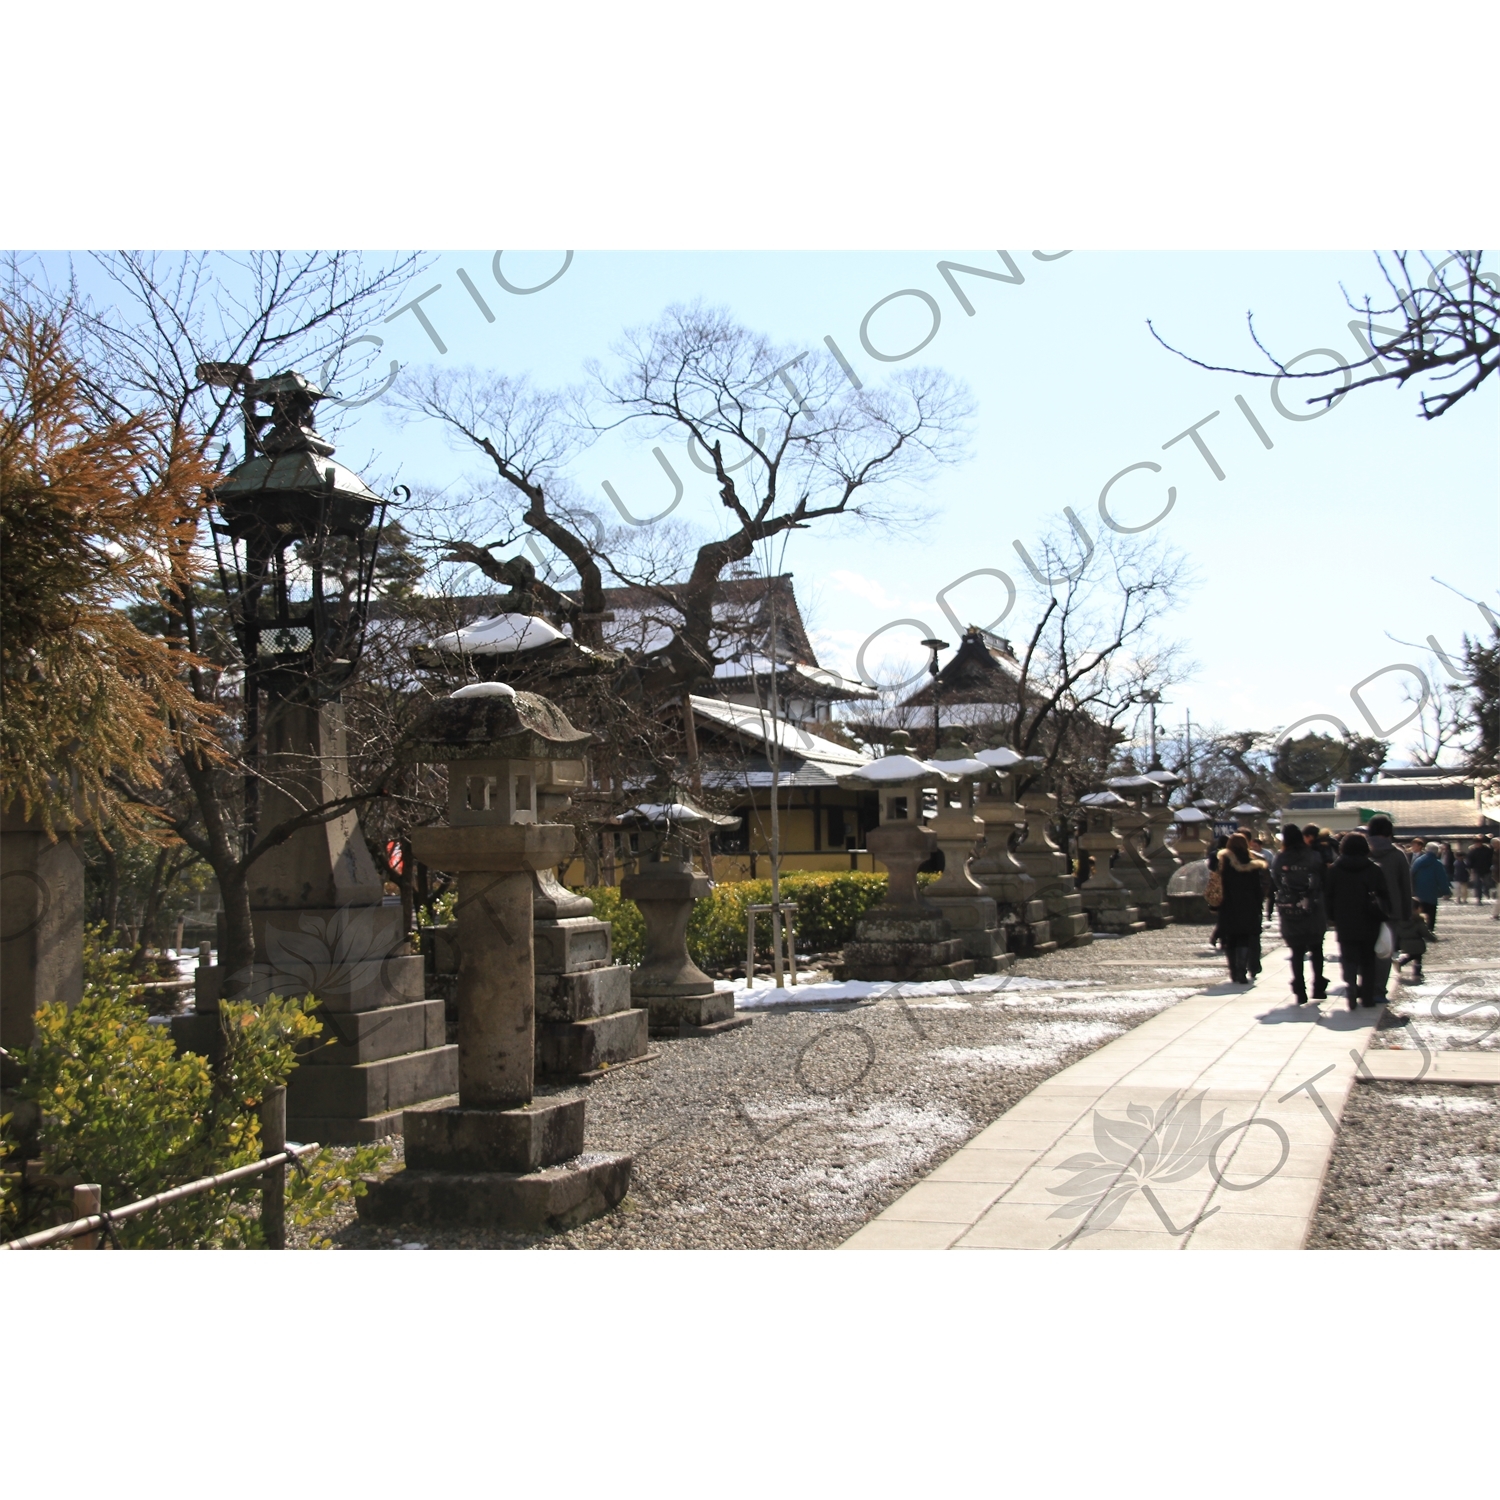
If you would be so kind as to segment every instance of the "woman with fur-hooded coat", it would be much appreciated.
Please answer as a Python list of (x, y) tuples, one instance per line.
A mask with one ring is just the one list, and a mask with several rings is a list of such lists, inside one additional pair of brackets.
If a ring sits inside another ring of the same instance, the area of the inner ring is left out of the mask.
[(1270, 872), (1265, 862), (1252, 856), (1246, 836), (1237, 832), (1229, 837), (1225, 849), (1219, 854), (1219, 870), (1223, 887), (1223, 898), (1220, 904), (1217, 931), (1228, 961), (1232, 983), (1249, 983), (1261, 970), (1260, 934), (1263, 908), (1271, 889)]

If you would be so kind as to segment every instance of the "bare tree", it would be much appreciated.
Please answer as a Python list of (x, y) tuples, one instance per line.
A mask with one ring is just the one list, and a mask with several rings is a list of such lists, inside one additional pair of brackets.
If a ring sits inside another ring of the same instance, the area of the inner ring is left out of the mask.
[(1072, 534), (1065, 540), (1053, 536), (1042, 541), (1037, 571), (1052, 582), (1034, 585), (1035, 623), (1018, 658), (1020, 668), (1008, 738), (1021, 753), (1042, 758), (1043, 770), (1066, 809), (1084, 792), (1094, 788), (1150, 693), (1159, 693), (1188, 678), (1197, 669), (1177, 643), (1162, 636), (1162, 621), (1181, 601), (1192, 580), (1182, 556), (1156, 539), (1101, 538), (1087, 542)]
[[(1309, 398), (1309, 404), (1331, 405), (1351, 390), (1388, 382), (1403, 386), (1413, 379), (1430, 377), (1436, 389), (1419, 393), (1420, 414), (1429, 421), (1442, 415), (1478, 387), (1500, 367), (1500, 274), (1483, 270), (1483, 251), (1454, 251), (1437, 263), (1429, 256), (1399, 251), (1375, 258), (1391, 297), (1378, 306), (1370, 295), (1356, 301), (1345, 292), (1345, 303), (1360, 317), (1350, 326), (1365, 348), (1365, 356), (1350, 366), (1339, 386)], [(1253, 314), (1246, 314), (1251, 338), (1273, 367), (1266, 371), (1210, 364), (1168, 344), (1148, 321), (1154, 337), (1166, 347), (1202, 369), (1272, 379), (1329, 381), (1330, 371), (1292, 371), (1264, 345), (1255, 329)]]
[[(971, 404), (965, 390), (940, 371), (920, 368), (898, 374), (887, 386), (855, 389), (835, 359), (779, 346), (736, 323), (724, 311), (672, 306), (652, 326), (626, 334), (612, 369), (593, 363), (591, 391), (541, 392), (522, 379), (471, 370), (428, 370), (398, 381), (397, 398), (411, 413), (443, 422), (458, 440), (481, 451), (522, 500), (509, 522), (513, 536), (528, 527), (563, 554), (578, 576), (579, 641), (601, 646), (604, 578), (654, 591), (676, 619), (667, 639), (630, 654), (635, 688), (648, 700), (678, 697), (714, 674), (715, 604), (724, 572), (775, 536), (840, 517), (895, 520), (891, 490), (962, 456)], [(667, 435), (692, 442), (703, 464), (711, 467), (728, 531), (698, 545), (668, 586), (657, 550), (633, 558), (617, 532), (612, 540), (567, 484), (566, 466), (590, 437), (629, 427), (649, 440)], [(492, 547), (461, 551), (485, 572), (500, 565)]]

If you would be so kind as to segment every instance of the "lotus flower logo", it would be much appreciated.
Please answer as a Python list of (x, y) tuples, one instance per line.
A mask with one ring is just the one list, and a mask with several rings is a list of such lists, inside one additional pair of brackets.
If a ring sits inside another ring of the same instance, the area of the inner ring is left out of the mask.
[(342, 908), (325, 916), (304, 912), (298, 914), (298, 930), (268, 925), (265, 935), (266, 953), (273, 967), (278, 988), (289, 983), (321, 998), (321, 992), (352, 988), (360, 979), (359, 966), (371, 962), (379, 963), (385, 978), (385, 961), (389, 956), (389, 931), (383, 937), (377, 915), (381, 908)]
[[(1240, 1192), (1259, 1185), (1280, 1170), (1289, 1155), (1290, 1142), (1283, 1128), (1273, 1120), (1255, 1116), (1225, 1128), (1221, 1109), (1206, 1122), (1201, 1119), (1207, 1090), (1194, 1094), (1174, 1093), (1156, 1109), (1137, 1104), (1127, 1105), (1125, 1119), (1112, 1119), (1095, 1109), (1092, 1128), (1098, 1151), (1075, 1154), (1057, 1168), (1076, 1175), (1048, 1191), (1070, 1199), (1048, 1217), (1085, 1219), (1062, 1243), (1066, 1244), (1111, 1226), (1134, 1195), (1140, 1192), (1171, 1235), (1181, 1235), (1220, 1210), (1214, 1206), (1182, 1226), (1175, 1225), (1153, 1188), (1187, 1180), (1207, 1167), (1219, 1187)], [(1227, 1138), (1256, 1125), (1269, 1127), (1282, 1143), (1282, 1156), (1273, 1169), (1252, 1183), (1234, 1183), (1225, 1179), (1216, 1154)]]

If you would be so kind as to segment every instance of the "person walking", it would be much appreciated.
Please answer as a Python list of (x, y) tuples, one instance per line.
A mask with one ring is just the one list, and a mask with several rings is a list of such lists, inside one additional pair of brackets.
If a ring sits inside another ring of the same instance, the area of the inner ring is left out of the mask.
[(1494, 871), (1494, 855), (1492, 846), (1487, 838), (1482, 835), (1467, 850), (1467, 862), (1476, 901), (1482, 904), (1488, 896)]
[[(1396, 945), (1404, 952), (1417, 956), (1425, 952), (1428, 932), (1421, 926), (1413, 904), (1410, 863), (1405, 852), (1395, 844), (1393, 826), (1390, 817), (1377, 815), (1370, 819), (1365, 831), (1370, 858), (1382, 869), (1387, 878), (1390, 916)], [(1375, 960), (1374, 980), (1376, 1001), (1385, 1001), (1393, 962), (1388, 958)], [(1416, 970), (1420, 976), (1420, 962)]]
[(1307, 845), (1303, 831), (1291, 823), (1283, 831), (1283, 848), (1273, 859), (1271, 867), (1275, 903), (1281, 934), (1289, 949), (1293, 992), (1300, 1006), (1309, 999), (1304, 972), (1304, 959), (1310, 957), (1314, 983), (1312, 998), (1320, 1000), (1326, 997), (1328, 986), (1324, 971), (1323, 939), (1328, 925), (1324, 892), (1326, 866), (1320, 851)]
[(1467, 904), (1469, 899), (1470, 883), (1470, 871), (1464, 855), (1461, 851), (1456, 855), (1451, 878), (1455, 893), (1457, 904)]
[(1452, 892), (1452, 882), (1443, 864), (1440, 845), (1435, 842), (1428, 842), (1424, 852), (1412, 863), (1411, 874), (1414, 900), (1431, 934), (1435, 931), (1438, 902)]
[(1455, 863), (1455, 852), (1450, 842), (1443, 841), (1441, 847), (1442, 851), (1441, 855), (1445, 870), (1451, 879)]
[(1361, 1003), (1378, 1006), (1375, 948), (1381, 923), (1391, 919), (1393, 904), (1385, 871), (1370, 858), (1370, 844), (1363, 834), (1350, 832), (1342, 840), (1339, 855), (1328, 874), (1326, 897), (1328, 916), (1339, 940), (1341, 965), (1346, 986), (1348, 1010), (1355, 1010)]
[(1225, 849), (1219, 855), (1219, 869), (1223, 890), (1216, 931), (1226, 956), (1233, 984), (1249, 984), (1259, 974), (1261, 966), (1260, 936), (1262, 908), (1272, 888), (1270, 873), (1264, 861), (1252, 857), (1246, 835), (1238, 831), (1228, 837)]

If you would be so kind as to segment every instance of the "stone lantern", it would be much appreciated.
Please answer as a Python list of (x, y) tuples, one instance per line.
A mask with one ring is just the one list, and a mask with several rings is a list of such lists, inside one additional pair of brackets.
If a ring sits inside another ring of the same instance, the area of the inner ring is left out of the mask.
[(1205, 925), (1215, 922), (1218, 916), (1208, 905), (1205, 897), (1210, 869), (1208, 862), (1212, 819), (1196, 805), (1176, 809), (1174, 816), (1177, 832), (1174, 851), (1181, 864), (1169, 881), (1167, 891), (1175, 920), (1184, 924)]
[(414, 830), (412, 849), (425, 864), (458, 876), (458, 1106), (406, 1112), (406, 1169), (375, 1185), (360, 1203), (360, 1216), (373, 1222), (472, 1223), (524, 1230), (563, 1229), (605, 1212), (620, 1202), (629, 1184), (631, 1157), (593, 1153), (584, 1159), (585, 1101), (536, 1101), (534, 1095), (536, 1044), (533, 901), (539, 875), (554, 869), (574, 849), (574, 829), (540, 819), (541, 796), (562, 796), (584, 781), (583, 748), (588, 738), (545, 698), (493, 682), (473, 684), (427, 706), (404, 746), (408, 760), (446, 763), (449, 777), (448, 826)]
[(1067, 854), (1052, 841), (1048, 827), (1057, 821), (1059, 800), (1042, 779), (1038, 779), (1022, 794), (1020, 801), (1026, 816), (1025, 835), (1014, 852), (1017, 861), (1036, 883), (1036, 897), (1043, 902), (1047, 914), (1050, 939), (1062, 947), (1078, 947), (1091, 945), (1093, 938), (1081, 898), (1074, 886)]
[(293, 371), (256, 381), (247, 366), (202, 366), (202, 378), (238, 391), (245, 417), (245, 457), (211, 491), (219, 516), (212, 529), (228, 617), (243, 660), (245, 815), (257, 838), (313, 809), (345, 804), (339, 815), (301, 827), (265, 851), (249, 868), (247, 882), (253, 941), (251, 966), (226, 973), (224, 930), (218, 944), (221, 963), (197, 970), (195, 1014), (172, 1018), (173, 1035), (182, 1046), (209, 1052), (220, 1042), (219, 1000), (276, 993), (316, 996), (330, 1046), (318, 1049), (290, 1076), (287, 1098), (288, 1129), (303, 1138), (329, 1142), (372, 1140), (399, 1130), (405, 1108), (452, 1095), (458, 1053), (446, 1043), (442, 1000), (426, 998), (423, 958), (412, 953), (400, 906), (385, 905), (384, 876), (372, 857), (352, 805), (343, 691), (357, 674), (387, 501), (333, 458), (334, 445), (317, 432), (313, 415), (325, 393)]
[(1080, 798), (1086, 821), (1085, 831), (1079, 838), (1079, 846), (1093, 857), (1093, 869), (1080, 892), (1093, 929), (1123, 935), (1144, 929), (1145, 925), (1127, 889), (1111, 870), (1110, 859), (1121, 851), (1124, 842), (1114, 825), (1114, 816), (1119, 809), (1128, 807), (1128, 803), (1111, 789)]
[(685, 936), (695, 901), (709, 895), (714, 883), (694, 865), (692, 851), (703, 827), (737, 827), (738, 819), (710, 813), (669, 791), (664, 802), (642, 804), (621, 817), (620, 823), (642, 827), (647, 856), (621, 883), (621, 895), (638, 905), (645, 928), (645, 953), (630, 979), (633, 999), (649, 1011), (651, 1031), (682, 1036), (714, 1035), (749, 1023), (751, 1017), (735, 1015), (732, 991), (717, 991), (714, 981), (691, 960)]
[(1007, 949), (1007, 929), (1000, 924), (995, 899), (976, 878), (970, 863), (977, 864), (976, 851), (986, 832), (986, 822), (976, 814), (974, 802), (976, 779), (988, 777), (991, 769), (984, 760), (972, 756), (956, 731), (950, 731), (948, 743), (936, 752), (931, 763), (945, 774), (959, 778), (957, 788), (939, 786), (937, 814), (929, 826), (945, 861), (941, 876), (924, 892), (924, 899), (943, 913), (978, 972), (999, 972), (1014, 961)]
[(1229, 809), (1229, 813), (1235, 820), (1237, 826), (1249, 828), (1263, 842), (1268, 842), (1270, 837), (1266, 821), (1266, 812), (1255, 804), (1247, 800)]
[(1122, 837), (1120, 856), (1115, 873), (1132, 897), (1142, 920), (1150, 927), (1160, 928), (1170, 920), (1170, 909), (1166, 901), (1165, 880), (1159, 879), (1151, 867), (1148, 856), (1151, 828), (1148, 803), (1158, 789), (1156, 783), (1147, 775), (1131, 775), (1107, 779), (1104, 787), (1121, 796), (1125, 804), (1113, 811), (1113, 827)]
[(951, 786), (958, 778), (910, 754), (910, 736), (899, 730), (891, 736), (892, 753), (838, 778), (840, 786), (853, 790), (877, 792), (881, 819), (865, 840), (870, 853), (888, 869), (889, 884), (885, 900), (866, 915), (857, 926), (855, 940), (846, 945), (838, 976), (844, 979), (918, 981), (971, 978), (976, 970), (943, 912), (923, 899), (916, 881), (917, 868), (937, 849), (936, 835), (921, 822), (923, 788)]
[(980, 783), (976, 811), (986, 824), (986, 846), (974, 866), (975, 873), (996, 900), (1002, 920), (1009, 924), (1012, 948), (1031, 955), (1055, 949), (1046, 903), (1039, 898), (1036, 879), (1010, 849), (1010, 839), (1026, 825), (1027, 811), (1016, 799), (1015, 789), (1017, 778), (1040, 764), (1036, 757), (1022, 756), (1006, 744), (996, 743), (976, 756), (988, 769), (985, 777)]
[(1145, 810), (1149, 823), (1145, 852), (1148, 865), (1160, 884), (1165, 887), (1179, 867), (1179, 859), (1167, 836), (1174, 824), (1174, 815), (1169, 803), (1172, 790), (1181, 784), (1182, 778), (1169, 771), (1159, 769), (1144, 773), (1147, 779), (1155, 784), (1156, 790), (1148, 796)]

